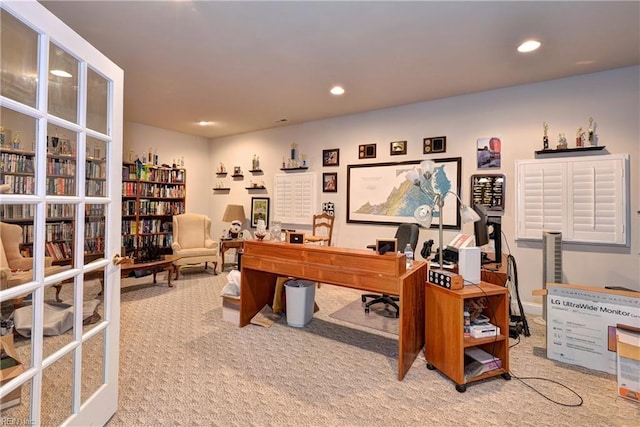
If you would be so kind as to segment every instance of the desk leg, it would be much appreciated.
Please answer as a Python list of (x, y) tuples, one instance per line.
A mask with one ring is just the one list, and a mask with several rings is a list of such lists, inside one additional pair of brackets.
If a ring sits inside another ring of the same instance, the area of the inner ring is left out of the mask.
[(241, 271), (240, 313), (239, 326), (242, 327), (248, 325), (253, 317), (266, 305), (271, 305), (273, 302), (273, 298), (275, 291), (276, 280), (278, 275), (272, 273), (248, 269), (246, 266)]
[(400, 292), (400, 299), (401, 303), (398, 348), (398, 380), (402, 380), (414, 362), (424, 345), (425, 311), (424, 303), (425, 299), (426, 264), (422, 264), (420, 267), (401, 277)]

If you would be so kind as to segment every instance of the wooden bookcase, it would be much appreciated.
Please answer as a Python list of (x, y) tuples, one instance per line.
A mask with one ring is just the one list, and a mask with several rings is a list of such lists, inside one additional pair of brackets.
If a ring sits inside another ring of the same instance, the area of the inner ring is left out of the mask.
[(181, 168), (169, 168), (153, 165), (130, 163), (123, 164), (122, 203), (122, 244), (127, 254), (138, 260), (144, 260), (152, 258), (158, 254), (171, 254), (172, 232), (172, 219), (173, 215), (185, 213), (186, 183), (186, 170)]
[[(509, 317), (508, 306), (509, 302), (508, 289), (504, 287), (485, 282), (475, 285), (469, 285), (459, 290), (450, 290), (425, 281), (425, 355), (428, 369), (438, 369), (456, 383), (456, 389), (460, 392), (466, 391), (466, 384), (499, 375), (506, 379), (510, 379), (509, 368)], [(464, 310), (465, 300), (484, 297), (487, 299), (488, 305), (482, 313), (490, 318), (490, 322), (500, 328), (500, 335), (491, 337), (478, 338), (464, 337)], [(474, 346), (478, 347), (501, 360), (502, 367), (465, 380), (464, 363), (465, 349)]]
[[(71, 204), (57, 204), (53, 203), (46, 206), (45, 247), (45, 255), (53, 258), (55, 264), (71, 264), (73, 257), (73, 237), (75, 230), (75, 206)], [(67, 143), (57, 147), (49, 146), (46, 161), (46, 195), (61, 195), (65, 196), (77, 194), (76, 181), (77, 162), (73, 144)], [(1, 147), (0, 152), (0, 180), (9, 185), (8, 194), (35, 194), (35, 152), (7, 147)], [(104, 204), (86, 204), (85, 209), (84, 256), (93, 259), (104, 257), (105, 214)], [(33, 256), (33, 223), (35, 204), (13, 204), (0, 206), (0, 217), (3, 222), (20, 225), (24, 231), (20, 248), (24, 256)], [(91, 197), (106, 197), (106, 159), (88, 157), (86, 159), (85, 194)]]

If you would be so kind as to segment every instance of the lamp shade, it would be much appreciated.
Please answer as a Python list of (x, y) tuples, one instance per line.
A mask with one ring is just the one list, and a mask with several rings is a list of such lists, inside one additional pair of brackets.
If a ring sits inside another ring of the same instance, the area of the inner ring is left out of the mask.
[(431, 226), (433, 215), (432, 208), (427, 205), (420, 205), (415, 209), (414, 213), (414, 217), (418, 223), (422, 226), (427, 228)]
[(236, 220), (238, 220), (244, 223), (246, 216), (244, 211), (244, 207), (241, 205), (233, 205), (231, 204), (226, 206), (222, 221), (225, 222), (230, 222)]
[(460, 209), (460, 211), (461, 219), (463, 223), (476, 222), (480, 220), (481, 219), (479, 215), (471, 208), (467, 206), (462, 205)]

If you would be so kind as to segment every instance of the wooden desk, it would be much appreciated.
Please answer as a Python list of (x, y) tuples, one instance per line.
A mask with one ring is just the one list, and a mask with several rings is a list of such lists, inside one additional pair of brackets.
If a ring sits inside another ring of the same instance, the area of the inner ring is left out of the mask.
[(276, 280), (280, 276), (289, 276), (381, 294), (399, 295), (402, 302), (398, 343), (398, 380), (402, 380), (424, 345), (424, 294), (427, 266), (424, 261), (414, 261), (414, 267), (407, 271), (404, 254), (389, 253), (381, 256), (369, 250), (340, 248), (327, 246), (301, 245), (276, 242), (245, 241), (242, 262), (241, 278), (240, 327), (246, 326), (250, 321), (264, 306), (273, 302)]
[[(501, 286), (505, 286), (507, 282), (507, 255), (502, 254), (502, 263), (500, 264), (493, 263), (483, 264), (481, 267), (481, 280), (485, 282), (496, 284)], [(493, 259), (494, 254), (490, 254), (489, 257)]]

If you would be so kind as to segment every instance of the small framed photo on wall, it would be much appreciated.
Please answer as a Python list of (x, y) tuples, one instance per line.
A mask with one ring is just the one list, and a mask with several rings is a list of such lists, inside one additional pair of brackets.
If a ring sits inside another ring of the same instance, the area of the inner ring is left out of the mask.
[(331, 173), (323, 173), (323, 192), (337, 192), (337, 173), (333, 172)]
[(364, 145), (359, 145), (359, 159), (365, 159), (376, 158), (376, 144), (362, 144)]
[(323, 150), (323, 165), (324, 167), (333, 166), (339, 166), (339, 149), (330, 149), (328, 150)]
[(390, 155), (406, 155), (407, 153), (407, 141), (395, 141), (390, 143)]
[(442, 153), (446, 152), (446, 136), (441, 136), (437, 137), (423, 138), (423, 154)]

